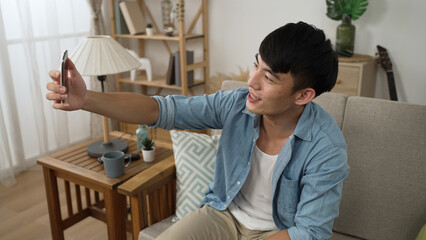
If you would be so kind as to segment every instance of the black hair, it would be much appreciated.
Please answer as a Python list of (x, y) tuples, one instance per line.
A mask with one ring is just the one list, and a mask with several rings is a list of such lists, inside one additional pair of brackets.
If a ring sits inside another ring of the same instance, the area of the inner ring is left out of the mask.
[(289, 73), (294, 79), (294, 83), (293, 92), (306, 88), (314, 88), (317, 97), (324, 92), (330, 91), (334, 86), (336, 82), (338, 70), (338, 61), (337, 56), (332, 47), (331, 42), (325, 35), (323, 31), (313, 26), (303, 22), (289, 23), (275, 30), (265, 37), (260, 46), (259, 53), (263, 61), (270, 67), (273, 72), (280, 73)]

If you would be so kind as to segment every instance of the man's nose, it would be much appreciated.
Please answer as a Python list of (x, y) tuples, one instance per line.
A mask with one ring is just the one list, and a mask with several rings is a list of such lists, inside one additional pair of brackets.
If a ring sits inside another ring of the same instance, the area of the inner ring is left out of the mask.
[(260, 87), (261, 79), (261, 71), (257, 71), (256, 69), (253, 69), (250, 74), (248, 83), (249, 87), (251, 87), (255, 89), (258, 89)]

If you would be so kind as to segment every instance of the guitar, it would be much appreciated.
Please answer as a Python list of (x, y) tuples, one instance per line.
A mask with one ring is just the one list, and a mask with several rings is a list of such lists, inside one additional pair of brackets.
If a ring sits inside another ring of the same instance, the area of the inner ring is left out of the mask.
[(378, 51), (380, 64), (381, 66), (385, 71), (387, 75), (388, 85), (389, 89), (390, 99), (394, 101), (398, 101), (395, 83), (392, 67), (392, 64), (388, 55), (386, 48), (383, 47), (379, 45), (377, 45), (377, 49)]

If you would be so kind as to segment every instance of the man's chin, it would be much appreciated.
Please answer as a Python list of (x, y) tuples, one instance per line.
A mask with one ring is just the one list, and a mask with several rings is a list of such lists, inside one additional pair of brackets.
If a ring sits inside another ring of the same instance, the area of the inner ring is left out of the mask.
[(261, 114), (258, 108), (258, 107), (253, 106), (253, 104), (248, 101), (246, 103), (246, 107), (249, 112), (256, 114)]

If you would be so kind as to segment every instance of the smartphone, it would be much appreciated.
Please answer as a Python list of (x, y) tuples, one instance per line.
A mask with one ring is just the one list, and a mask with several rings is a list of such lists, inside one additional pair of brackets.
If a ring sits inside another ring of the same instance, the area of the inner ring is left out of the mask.
[[(61, 63), (61, 76), (60, 83), (61, 85), (66, 87), (66, 88), (68, 92), (68, 84), (67, 86), (68, 80), (68, 65), (67, 67), (68, 52), (69, 51), (65, 50), (62, 56)], [(66, 103), (66, 100), (61, 100), (62, 103)]]

